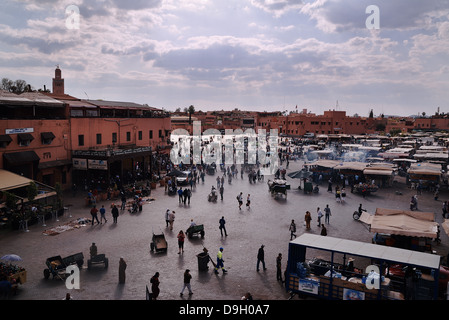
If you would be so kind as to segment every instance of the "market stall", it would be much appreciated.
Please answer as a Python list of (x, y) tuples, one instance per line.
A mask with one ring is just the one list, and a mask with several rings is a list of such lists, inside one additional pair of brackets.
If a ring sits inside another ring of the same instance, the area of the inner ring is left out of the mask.
[[(440, 261), (440, 256), (431, 254), (403, 249), (387, 247), (351, 240), (305, 233), (290, 241), (289, 246), (285, 286), (286, 290), (292, 294), (317, 297), (321, 299), (344, 300), (401, 300), (405, 299), (416, 300), (438, 300), (438, 292)], [(413, 273), (400, 274), (392, 270), (402, 270), (406, 268), (418, 273), (420, 277), (415, 277), (413, 282), (409, 281)]]
[(412, 183), (421, 183), (423, 187), (427, 187), (432, 186), (440, 182), (440, 180), (442, 173), (441, 168), (442, 168), (440, 164), (436, 164), (425, 162), (420, 162), (418, 163), (412, 163), (409, 168), (407, 172), (408, 172), (408, 180)]
[(375, 234), (384, 234), (383, 239), (379, 238), (377, 242), (391, 246), (420, 251), (432, 251), (431, 243), (433, 239), (437, 239), (438, 229), (438, 224), (435, 220), (435, 214), (432, 212), (427, 212), (400, 210), (395, 209), (377, 208), (375, 213), (370, 220), (370, 231)]
[(0, 262), (0, 280), (3, 291), (5, 288), (9, 288), (8, 294), (15, 294), (18, 288), (18, 284), (24, 284), (27, 280), (27, 273), (26, 269), (22, 267), (15, 264), (16, 260), (17, 261), (23, 260), (17, 255), (13, 254), (8, 254), (1, 257), (0, 259), (8, 262)]
[(366, 177), (366, 181), (374, 181), (376, 185), (383, 187), (392, 186), (395, 174), (397, 169), (394, 164), (384, 163), (371, 163), (369, 167), (366, 167), (363, 171), (363, 173)]
[(364, 162), (354, 161), (350, 162), (342, 162), (332, 168), (345, 176), (353, 176), (357, 175), (361, 176), (361, 175), (368, 164)]
[[(50, 214), (50, 218), (55, 211), (57, 200), (57, 193), (55, 189), (44, 184), (6, 170), (0, 169), (0, 222), (15, 229), (25, 225), (27, 229), (28, 224), (36, 223), (40, 219), (42, 215)], [(29, 189), (32, 184), (35, 188), (35, 194), (33, 199), (29, 199)], [(40, 208), (35, 212), (31, 212), (32, 205)], [(50, 206), (51, 210), (44, 210)]]

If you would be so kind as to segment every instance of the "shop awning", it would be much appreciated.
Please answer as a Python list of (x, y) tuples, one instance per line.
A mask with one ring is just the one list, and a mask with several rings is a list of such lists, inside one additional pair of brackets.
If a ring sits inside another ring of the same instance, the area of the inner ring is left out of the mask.
[(11, 139), (10, 135), (4, 134), (6, 135), (0, 135), (0, 142), (4, 142), (9, 143), (12, 141), (12, 137)]
[(335, 160), (318, 160), (313, 162), (307, 163), (305, 163), (304, 166), (315, 166), (329, 168), (333, 168), (341, 163), (341, 161)]
[(38, 166), (39, 169), (43, 169), (68, 165), (72, 163), (72, 160), (68, 159), (63, 159), (65, 160), (57, 160), (44, 162), (40, 162)]
[(0, 169), (0, 191), (4, 191), (22, 187), (28, 186), (33, 180), (11, 172), (3, 169)]
[(41, 138), (44, 140), (52, 140), (56, 137), (55, 136), (52, 132), (42, 132), (41, 134)]
[(383, 169), (365, 169), (364, 171), (363, 169), (363, 174), (368, 175), (377, 175), (390, 176), (393, 174), (393, 170)]
[[(17, 195), (12, 190), (20, 188), (28, 187), (32, 181), (37, 185), (38, 189), (38, 193), (34, 199), (35, 200), (43, 199), (49, 197), (56, 196), (57, 194), (54, 188), (33, 180), (14, 173), (0, 168), (0, 192), (8, 191), (15, 195), (17, 199), (17, 203), (21, 202), (25, 203), (29, 201), (28, 199)], [(5, 203), (0, 204), (0, 208), (4, 207)]]
[(25, 151), (21, 152), (9, 153), (4, 153), (3, 156), (4, 158), (9, 164), (14, 165), (20, 165), (26, 163), (40, 160), (39, 156), (33, 151)]
[(324, 237), (316, 234), (305, 233), (289, 242), (292, 244), (304, 246), (311, 248), (316, 248), (322, 250), (332, 251), (359, 256), (365, 256), (377, 259), (392, 261), (399, 263), (421, 266), (429, 268), (438, 269), (440, 265), (440, 256), (438, 255), (392, 247), (345, 239), (337, 238), (329, 236)]
[(375, 214), (372, 219), (369, 231), (382, 233), (416, 237), (421, 237), (436, 238), (438, 228), (438, 224), (435, 220), (435, 214), (432, 212), (425, 212), (409, 211), (393, 209), (377, 208)]
[(32, 136), (30, 133), (19, 133), (18, 136), (19, 141), (30, 141), (34, 140), (33, 134)]
[(429, 163), (414, 163), (413, 165), (412, 163), (408, 171), (409, 174), (422, 175), (435, 175), (440, 176), (441, 174), (441, 165)]
[(334, 169), (341, 170), (349, 170), (362, 171), (366, 168), (368, 164), (363, 162), (350, 161), (348, 162), (344, 162), (334, 167)]

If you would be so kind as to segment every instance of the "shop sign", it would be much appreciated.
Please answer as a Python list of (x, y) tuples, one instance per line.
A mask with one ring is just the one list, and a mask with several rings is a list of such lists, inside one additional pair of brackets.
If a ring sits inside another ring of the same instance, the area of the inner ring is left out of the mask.
[(314, 280), (310, 279), (299, 279), (299, 281), (298, 290), (304, 292), (318, 295), (319, 281)]
[(108, 169), (107, 165), (107, 161), (105, 160), (98, 160), (88, 159), (88, 168), (91, 169), (106, 170)]
[(28, 133), (32, 133), (34, 132), (34, 128), (16, 128), (12, 129), (5, 129), (5, 134), (11, 134)]
[(346, 288), (344, 288), (343, 291), (343, 300), (365, 300), (365, 294), (364, 292)]
[(87, 159), (74, 158), (72, 159), (73, 167), (74, 169), (85, 170), (87, 170)]

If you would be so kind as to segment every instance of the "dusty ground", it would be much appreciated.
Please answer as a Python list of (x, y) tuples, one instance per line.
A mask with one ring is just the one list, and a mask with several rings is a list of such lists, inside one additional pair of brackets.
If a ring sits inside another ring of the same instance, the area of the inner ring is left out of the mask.
[[(42, 235), (44, 230), (81, 217), (90, 218), (89, 209), (84, 206), (83, 194), (74, 198), (71, 194), (65, 195), (65, 204), (71, 204), (69, 212), (73, 217), (66, 214), (57, 221), (47, 221), (46, 228), (39, 224), (30, 226), (29, 232), (18, 231), (2, 232), (0, 236), (1, 245), (0, 255), (12, 253), (20, 255), (23, 259), (19, 264), (27, 269), (27, 282), (20, 286), (18, 294), (11, 298), (17, 300), (61, 300), (68, 291), (63, 281), (55, 279), (44, 280), (43, 272), (46, 258), (57, 255), (64, 257), (79, 252), (84, 252), (85, 264), (80, 273), (81, 279), (80, 289), (70, 291), (77, 300), (145, 300), (145, 289), (154, 273), (160, 272), (160, 300), (178, 299), (207, 300), (239, 299), (249, 290), (256, 299), (285, 300), (289, 297), (284, 288), (276, 279), (275, 260), (279, 252), (283, 254), (283, 269), (287, 262), (290, 234), (288, 228), (292, 219), (298, 222), (298, 235), (304, 232), (320, 233), (314, 222), (311, 231), (306, 231), (302, 224), (306, 209), (311, 212), (315, 222), (316, 208), (329, 204), (332, 211), (328, 235), (367, 242), (371, 242), (372, 235), (364, 224), (353, 220), (351, 215), (361, 202), (368, 211), (374, 212), (377, 207), (408, 209), (410, 196), (413, 192), (399, 178), (394, 187), (382, 190), (364, 199), (360, 195), (348, 193), (345, 204), (336, 203), (334, 195), (327, 192), (323, 184), (320, 194), (306, 195), (296, 189), (300, 181), (288, 179), (292, 187), (286, 199), (275, 199), (268, 194), (267, 180), (251, 185), (246, 178), (233, 180), (232, 184), (225, 183), (224, 200), (213, 203), (207, 202), (207, 196), (217, 176), (206, 176), (206, 183), (201, 183), (194, 189), (190, 205), (179, 204), (177, 196), (168, 196), (162, 186), (153, 191), (152, 197), (156, 200), (143, 206), (143, 212), (136, 214), (123, 213), (118, 219), (118, 224), (113, 224), (109, 208), (112, 201), (103, 202), (107, 210), (108, 222), (101, 225), (89, 226), (52, 236)], [(204, 245), (214, 260), (220, 247), (224, 247), (225, 266), (229, 273), (216, 275), (210, 262), (208, 271), (199, 271), (196, 255), (202, 252)], [(192, 218), (199, 224), (205, 224), (205, 238), (186, 239), (184, 254), (179, 255), (176, 236), (180, 229), (186, 230)], [(87, 270), (87, 259), (92, 241), (97, 244), (99, 253), (105, 253), (109, 260), (109, 268), (105, 270), (102, 266), (96, 266), (91, 270)], [(431, 193), (425, 193), (419, 197), (419, 210), (436, 212), (437, 221), (442, 223), (441, 210), (441, 201), (435, 201)], [(163, 232), (168, 242), (168, 253), (152, 253), (149, 248), (153, 233)], [(191, 269), (193, 296), (179, 296), (183, 281), (183, 273), (186, 268)], [(262, 243), (265, 247), (266, 271), (256, 272), (257, 252)], [(249, 192), (252, 199), (251, 208), (239, 210), (236, 199), (238, 192), (243, 192), (244, 200)], [(118, 268), (120, 256), (127, 261), (126, 284), (118, 284)], [(164, 213), (167, 208), (177, 211), (173, 232), (166, 228)], [(441, 231), (442, 244), (435, 246), (437, 253), (445, 256), (448, 251), (449, 238)], [(221, 237), (217, 222), (222, 216), (226, 217), (228, 237)], [(288, 173), (301, 167), (301, 162), (292, 162)], [(445, 190), (440, 196), (440, 200), (447, 199), (448, 195)], [(395, 194), (399, 190), (403, 195)]]

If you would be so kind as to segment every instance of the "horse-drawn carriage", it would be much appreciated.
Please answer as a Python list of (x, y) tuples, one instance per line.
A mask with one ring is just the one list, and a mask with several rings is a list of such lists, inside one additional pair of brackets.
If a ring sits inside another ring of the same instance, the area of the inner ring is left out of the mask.
[(287, 197), (287, 190), (291, 189), (289, 183), (288, 185), (286, 180), (280, 179), (275, 179), (273, 180), (268, 180), (267, 185), (268, 183), (269, 191), (272, 196), (284, 195), (286, 199)]

